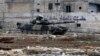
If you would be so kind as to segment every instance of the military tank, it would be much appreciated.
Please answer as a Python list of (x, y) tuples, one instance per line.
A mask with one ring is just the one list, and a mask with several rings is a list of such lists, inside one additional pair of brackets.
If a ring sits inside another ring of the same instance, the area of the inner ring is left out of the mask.
[(37, 15), (36, 19), (35, 19), (31, 21), (30, 20), (30, 24), (24, 24), (20, 22), (17, 22), (17, 28), (20, 29), (21, 32), (24, 33), (29, 33), (42, 34), (49, 34), (58, 35), (62, 35), (66, 33), (68, 29), (67, 27), (61, 26), (53, 26), (56, 24), (61, 24), (70, 23), (74, 23), (74, 21), (69, 21), (71, 22), (67, 21), (69, 22), (49, 22), (49, 20), (42, 18), (44, 17), (38, 16)]

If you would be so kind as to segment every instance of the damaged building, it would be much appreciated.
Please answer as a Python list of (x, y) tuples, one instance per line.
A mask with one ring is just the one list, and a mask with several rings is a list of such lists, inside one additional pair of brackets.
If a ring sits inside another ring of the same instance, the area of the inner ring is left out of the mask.
[(100, 5), (100, 0), (0, 0), (0, 21), (2, 21), (4, 26), (3, 27), (8, 29), (5, 30), (9, 30), (13, 29), (13, 30), (17, 27), (15, 26), (17, 22), (26, 22), (24, 23), (28, 22), (27, 23), (34, 18), (34, 15), (39, 15), (39, 14), (43, 15), (48, 18), (48, 17), (50, 18), (52, 18), (48, 16), (57, 17), (57, 16), (62, 17), (62, 15), (65, 16), (69, 13), (83, 12), (90, 13), (99, 13), (100, 11), (100, 7), (99, 9)]
[(42, 13), (46, 13), (61, 12), (67, 12), (65, 13), (70, 12), (75, 12), (80, 11), (87, 12), (88, 8), (88, 4), (89, 4), (88, 0), (6, 0), (5, 3), (6, 4), (7, 4), (8, 9), (7, 7), (8, 11), (9, 12), (27, 12)]
[(99, 12), (100, 11), (99, 7), (100, 5), (100, 1), (98, 0), (4, 0), (6, 1), (2, 0), (0, 0), (5, 2), (3, 3), (7, 5), (4, 6), (8, 8), (6, 8), (7, 10), (7, 12), (28, 12), (32, 13), (30, 12), (39, 13), (46, 13), (61, 12), (67, 12), (65, 13), (72, 12), (80, 12), (78, 11), (87, 12)]

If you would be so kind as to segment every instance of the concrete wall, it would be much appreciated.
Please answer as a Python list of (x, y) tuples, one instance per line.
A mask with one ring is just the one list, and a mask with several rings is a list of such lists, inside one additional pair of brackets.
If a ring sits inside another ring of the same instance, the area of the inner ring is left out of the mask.
[(77, 23), (81, 24), (81, 27), (73, 27), (72, 31), (73, 30), (74, 31), (85, 32), (89, 32), (94, 33), (92, 32), (100, 33), (100, 18), (99, 20), (100, 16), (99, 17), (100, 14), (96, 14), (94, 13), (92, 14), (88, 13), (78, 12), (76, 13), (72, 13), (71, 12), (70, 17), (72, 17), (72, 19), (75, 19), (76, 16), (78, 20), (79, 19), (82, 17), (83, 17), (87, 20), (80, 20), (76, 21), (76, 25)]
[[(48, 13), (53, 12), (58, 12), (59, 11), (63, 12), (66, 10), (64, 9), (66, 5), (70, 4), (72, 8), (72, 10), (70, 11), (75, 12), (81, 11), (84, 12), (88, 12), (88, 2), (91, 3), (95, 3), (99, 4), (100, 2), (99, 0), (58, 0), (58, 4), (59, 3), (61, 4), (57, 7), (56, 5), (55, 7), (55, 3), (57, 3), (57, 0), (14, 0), (13, 2), (10, 0), (0, 0), (0, 5), (1, 9), (0, 7), (0, 13), (1, 11), (10, 12), (22, 12), (20, 11), (25, 12), (29, 12), (33, 11), (37, 13), (37, 9), (40, 9), (40, 13), (44, 13), (44, 12)], [(49, 3), (53, 3), (53, 10), (48, 10), (48, 5)], [(80, 11), (79, 7), (83, 7), (82, 8)]]
[(8, 4), (8, 12), (17, 12), (15, 13), (22, 12), (22, 13), (25, 12), (31, 12), (31, 4), (27, 3), (23, 4), (25, 3), (10, 3), (12, 4)]
[[(99, 4), (99, 0), (58, 0), (58, 1), (60, 4), (61, 5), (57, 7), (56, 5), (55, 7), (55, 2), (56, 4), (57, 0), (14, 0), (12, 3), (11, 0), (0, 0), (0, 8), (1, 6), (0, 11), (13, 12), (22, 12), (20, 11), (25, 12), (29, 12), (33, 11), (37, 13), (37, 9), (40, 9), (40, 13), (44, 13), (45, 11), (45, 13), (56, 12), (60, 11), (63, 12), (66, 10), (64, 9), (66, 5), (70, 4), (72, 8), (72, 10), (70, 11), (75, 12), (82, 11), (83, 12), (87, 12), (88, 10), (88, 2), (95, 3), (97, 3), (98, 2)], [(48, 5), (49, 3), (53, 3), (53, 10), (48, 10)], [(79, 7), (82, 7), (82, 10), (79, 10)], [(38, 5), (39, 4), (41, 5)]]
[[(34, 12), (38, 13), (37, 12), (37, 11), (35, 10), (40, 9), (40, 13), (49, 13), (61, 11), (61, 2), (60, 3), (61, 0), (58, 1), (60, 4), (60, 6), (57, 7), (55, 4), (56, 2), (57, 4), (57, 0), (37, 0), (39, 1), (35, 0), (34, 3), (34, 9), (33, 7)], [(51, 10), (48, 9), (48, 4), (51, 3), (53, 4), (53, 9)], [(38, 6), (38, 4), (39, 4), (39, 5)]]
[(0, 0), (0, 12), (7, 12), (7, 4), (5, 4), (5, 0)]
[[(74, 12), (88, 12), (88, 2), (76, 2), (75, 5)], [(81, 6), (81, 10), (80, 8)]]

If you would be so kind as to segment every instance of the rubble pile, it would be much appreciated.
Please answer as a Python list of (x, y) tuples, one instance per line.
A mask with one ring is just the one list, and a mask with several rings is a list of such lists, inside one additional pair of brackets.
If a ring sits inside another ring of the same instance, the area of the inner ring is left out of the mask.
[(74, 36), (69, 36), (63, 35), (65, 36), (48, 35), (32, 37), (31, 35), (31, 37), (27, 37), (27, 35), (25, 35), (25, 37), (20, 38), (16, 38), (8, 37), (0, 38), (0, 56), (76, 56), (74, 55), (79, 56), (77, 55), (84, 56), (95, 56), (99, 55), (100, 56), (100, 44), (99, 40), (100, 40), (99, 38), (95, 38), (91, 36), (80, 36), (74, 37), (76, 36), (72, 37)]
[(47, 55), (56, 56), (73, 56), (71, 55), (76, 56), (74, 55), (79, 56), (77, 55), (84, 56), (88, 56), (92, 55), (90, 56), (100, 55), (100, 47), (96, 47), (93, 49), (87, 49), (83, 48), (85, 49), (77, 48), (63, 48), (49, 47), (43, 47), (39, 46), (33, 47), (28, 46), (28, 47), (20, 49), (13, 49), (8, 51), (4, 50), (0, 50), (0, 56), (30, 56), (28, 55), (33, 56), (31, 55), (35, 56), (39, 55), (40, 56), (49, 56)]
[(14, 38), (10, 37), (10, 38), (5, 37), (7, 38), (0, 38), (0, 43), (13, 43)]

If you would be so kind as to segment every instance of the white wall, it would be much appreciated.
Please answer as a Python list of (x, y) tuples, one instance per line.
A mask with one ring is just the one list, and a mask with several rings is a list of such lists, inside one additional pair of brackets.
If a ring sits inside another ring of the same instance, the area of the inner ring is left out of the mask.
[(85, 32), (91, 31), (92, 33), (92, 31), (97, 32), (99, 32), (100, 34), (100, 21), (99, 17), (100, 19), (100, 14), (95, 14), (97, 13), (91, 14), (93, 13), (89, 14), (91, 13), (84, 13), (76, 12), (78, 13), (73, 13), (69, 14), (73, 17), (75, 16), (79, 16), (78, 17), (79, 20), (82, 15), (86, 20), (87, 21), (81, 20), (80, 20), (77, 22), (75, 23), (80, 23), (81, 25), (81, 27), (75, 29), (78, 30)]

